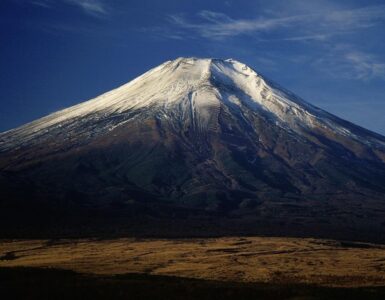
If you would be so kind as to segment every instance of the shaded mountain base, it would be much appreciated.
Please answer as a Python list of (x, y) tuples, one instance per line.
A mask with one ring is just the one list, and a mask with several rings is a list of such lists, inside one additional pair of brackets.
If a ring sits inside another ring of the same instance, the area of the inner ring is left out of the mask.
[[(202, 210), (195, 210), (171, 205), (152, 203), (125, 206), (107, 207), (100, 209), (89, 208), (60, 203), (49, 206), (34, 202), (29, 205), (25, 201), (23, 206), (16, 205), (12, 207), (0, 205), (0, 238), (52, 238), (123, 237), (164, 237), (172, 238), (234, 236), (272, 236), (328, 238), (341, 240), (362, 241), (380, 243), (385, 243), (384, 224), (371, 215), (372, 221), (367, 217), (353, 219), (351, 215), (338, 214), (334, 216), (330, 213), (320, 211), (317, 216), (305, 209), (299, 211), (288, 205), (285, 210), (277, 211), (273, 209), (268, 213), (262, 214), (259, 210), (252, 213), (234, 213), (210, 212)], [(347, 218), (354, 221), (347, 222)]]
[(101, 237), (204, 237), (227, 236), (283, 236), (329, 238), (333, 239), (385, 243), (385, 208), (382, 199), (364, 199), (359, 195), (345, 198), (343, 193), (327, 200), (323, 197), (303, 200), (294, 195), (290, 198), (279, 198), (267, 200), (249, 198), (239, 202), (242, 195), (236, 194), (233, 198), (220, 201), (215, 200), (211, 206), (200, 207), (199, 203), (193, 208), (190, 203), (183, 203), (146, 194), (140, 190), (130, 190), (134, 195), (123, 199), (113, 196), (110, 200), (100, 201), (75, 191), (64, 195), (58, 193), (55, 197), (40, 190), (34, 189), (23, 182), (5, 175), (0, 181), (0, 238), (58, 238)]
[(200, 280), (184, 278), (135, 274), (112, 276), (102, 276), (84, 275), (69, 271), (53, 269), (25, 268), (0, 268), (0, 294), (8, 299), (134, 299), (187, 299), (225, 299), (307, 299), (311, 300), (326, 299), (385, 299), (385, 287), (355, 288), (330, 288), (305, 285), (294, 285), (281, 282), (274, 284), (254, 284)]

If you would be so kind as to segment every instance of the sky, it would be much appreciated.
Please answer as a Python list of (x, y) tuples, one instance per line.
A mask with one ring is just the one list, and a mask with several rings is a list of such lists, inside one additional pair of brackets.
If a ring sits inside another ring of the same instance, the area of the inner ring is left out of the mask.
[(84, 101), (124, 84), (148, 70), (168, 60), (183, 56), (226, 58), (237, 59), (311, 103), (349, 121), (385, 135), (385, 1), (357, 0), (346, 1), (294, 0), (277, 1), (251, 0), (84, 0), (0, 0), (0, 131), (5, 131), (56, 111)]

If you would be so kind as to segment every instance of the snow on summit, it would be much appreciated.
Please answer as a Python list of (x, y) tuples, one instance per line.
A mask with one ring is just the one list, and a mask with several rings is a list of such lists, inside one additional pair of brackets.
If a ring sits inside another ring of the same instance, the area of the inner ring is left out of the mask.
[(74, 140), (76, 136), (90, 138), (99, 134), (104, 134), (128, 122), (140, 121), (143, 115), (178, 122), (191, 122), (193, 127), (199, 132), (217, 131), (218, 115), (223, 108), (227, 108), (243, 117), (251, 112), (262, 115), (275, 124), (290, 131), (299, 132), (305, 128), (323, 128), (340, 135), (347, 136), (368, 144), (384, 145), (384, 141), (376, 136), (362, 136), (362, 132), (348, 123), (309, 104), (265, 79), (251, 68), (241, 62), (231, 59), (224, 60), (220, 59), (179, 58), (165, 63), (152, 69), (126, 84), (93, 99), (49, 115), (13, 130), (0, 134), (0, 150), (5, 151), (20, 147), (41, 139), (48, 135), (67, 135)]

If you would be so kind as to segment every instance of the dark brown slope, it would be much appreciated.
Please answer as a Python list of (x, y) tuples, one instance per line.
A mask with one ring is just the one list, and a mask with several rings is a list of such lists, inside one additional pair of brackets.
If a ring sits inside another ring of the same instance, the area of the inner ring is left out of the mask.
[[(193, 107), (190, 92), (175, 105), (167, 109), (150, 106), (131, 110), (111, 116), (90, 114), (64, 121), (57, 125), (46, 128), (46, 132), (17, 147), (3, 147), (0, 156), (0, 211), (2, 235), (109, 235), (113, 234), (182, 236), (187, 235), (223, 235), (246, 234), (303, 235), (353, 239), (385, 240), (385, 151), (383, 145), (385, 138), (320, 111), (312, 121), (315, 126), (300, 122), (287, 112), (288, 123), (282, 125), (272, 114), (253, 106), (246, 93), (238, 86), (219, 77), (222, 73), (215, 73), (197, 92), (208, 96), (202, 112)], [(303, 114), (313, 116), (318, 110), (303, 103)], [(197, 119), (208, 117), (207, 128), (197, 125)], [(236, 105), (229, 100), (233, 95), (244, 101)], [(7, 141), (12, 139), (11, 133), (2, 137)], [(340, 133), (342, 127), (349, 135)], [(277, 93), (271, 86), (271, 93)], [(285, 94), (288, 99), (294, 95)], [(326, 124), (333, 123), (335, 127)]]

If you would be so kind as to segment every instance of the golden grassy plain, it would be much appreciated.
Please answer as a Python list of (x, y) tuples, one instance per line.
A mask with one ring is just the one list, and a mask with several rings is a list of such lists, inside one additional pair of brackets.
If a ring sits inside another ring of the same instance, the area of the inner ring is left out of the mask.
[(265, 237), (227, 237), (222, 238), (188, 239), (144, 239), (126, 238), (109, 240), (105, 239), (47, 240), (0, 240), (0, 267), (36, 267), (65, 269), (82, 273), (106, 275), (137, 273), (174, 276), (201, 279), (238, 282), (291, 283), (299, 283), (338, 287), (385, 286), (385, 245), (345, 242), (317, 239)]

